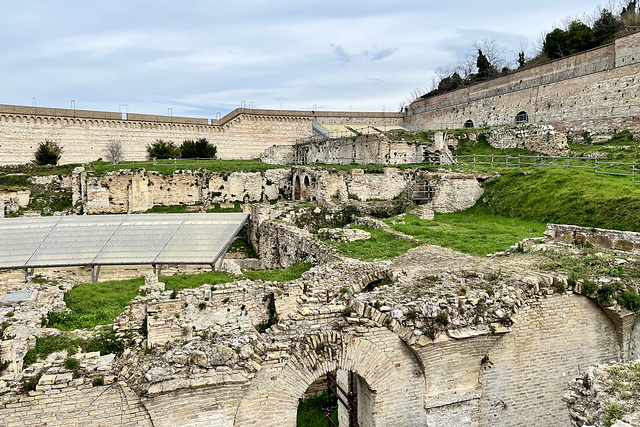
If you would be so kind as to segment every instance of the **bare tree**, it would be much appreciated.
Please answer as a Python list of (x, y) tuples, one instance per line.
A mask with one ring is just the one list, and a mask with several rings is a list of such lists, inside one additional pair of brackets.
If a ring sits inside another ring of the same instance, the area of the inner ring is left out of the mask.
[(107, 143), (106, 149), (106, 153), (105, 157), (107, 161), (114, 163), (118, 163), (124, 159), (124, 151), (121, 142), (113, 140)]

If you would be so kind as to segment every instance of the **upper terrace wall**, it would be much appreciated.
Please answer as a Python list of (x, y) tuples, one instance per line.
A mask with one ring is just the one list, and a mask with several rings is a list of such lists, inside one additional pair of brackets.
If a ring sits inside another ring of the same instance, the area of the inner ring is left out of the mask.
[(38, 145), (46, 139), (59, 143), (63, 148), (61, 163), (75, 163), (92, 161), (105, 156), (107, 143), (117, 141), (122, 144), (126, 160), (140, 160), (146, 158), (146, 146), (158, 139), (170, 140), (179, 143), (186, 139), (206, 138), (218, 148), (218, 156), (222, 158), (257, 158), (266, 149), (275, 145), (292, 145), (297, 139), (310, 136), (312, 132), (312, 121), (360, 124), (398, 124), (401, 120), (399, 114), (385, 113), (356, 113), (237, 109), (220, 119), (207, 119), (135, 114), (129, 113), (125, 120), (120, 113), (80, 110), (0, 105), (0, 164), (20, 164), (32, 161), (34, 152)]
[(530, 123), (555, 123), (561, 130), (579, 132), (585, 130), (596, 132), (609, 132), (615, 129), (640, 130), (640, 121), (633, 118), (640, 115), (640, 100), (636, 97), (640, 86), (640, 32), (620, 39), (615, 43), (492, 80), (438, 96), (415, 101), (408, 109), (406, 122), (431, 129), (452, 128), (462, 128), (466, 120), (472, 120), (475, 126), (494, 125), (514, 123), (516, 115), (523, 110), (528, 113)]

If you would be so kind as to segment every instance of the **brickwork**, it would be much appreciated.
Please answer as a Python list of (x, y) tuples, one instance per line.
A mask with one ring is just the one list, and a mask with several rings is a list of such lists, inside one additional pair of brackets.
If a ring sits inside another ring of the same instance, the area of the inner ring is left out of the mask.
[(65, 427), (72, 426), (83, 427), (87, 425), (109, 427), (116, 425), (123, 426), (153, 426), (149, 415), (137, 396), (125, 385), (115, 383), (111, 385), (92, 387), (88, 385), (66, 385), (54, 386), (46, 391), (33, 391), (12, 402), (3, 402), (0, 412), (0, 425), (8, 427), (16, 427), (42, 425), (53, 427)]
[(482, 394), (479, 417), (481, 426), (570, 426), (568, 411), (565, 403), (561, 399), (567, 385), (581, 370), (588, 366), (620, 358), (620, 349), (614, 327), (605, 314), (592, 302), (586, 298), (570, 293), (545, 297), (532, 301), (515, 316), (515, 322), (510, 333), (506, 335), (487, 353), (490, 363), (485, 364), (481, 371)]
[(300, 354), (289, 360), (275, 359), (263, 366), (244, 395), (237, 412), (236, 425), (249, 426), (254, 425), (283, 427), (296, 425), (296, 413), (299, 399), (316, 378), (339, 369), (356, 372), (371, 390), (373, 413), (366, 414), (373, 419), (369, 426), (383, 426), (400, 425), (409, 427), (426, 425), (422, 395), (423, 384), (420, 376), (421, 367), (409, 349), (392, 333), (385, 328), (373, 328), (363, 336), (359, 337), (339, 334), (335, 332), (314, 336), (314, 349), (320, 343), (324, 343), (332, 349), (331, 353), (299, 350)]
[(153, 421), (153, 425), (157, 427), (196, 426), (230, 427), (235, 425), (234, 420), (238, 403), (242, 396), (243, 390), (246, 386), (239, 384), (231, 384), (215, 387), (204, 387), (191, 390), (182, 390), (175, 392), (171, 392), (144, 399), (144, 403)]

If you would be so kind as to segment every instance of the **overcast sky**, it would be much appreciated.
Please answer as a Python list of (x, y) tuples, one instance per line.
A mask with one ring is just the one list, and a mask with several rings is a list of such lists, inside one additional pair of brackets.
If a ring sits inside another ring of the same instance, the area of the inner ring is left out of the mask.
[(494, 39), (506, 49), (509, 59), (514, 61), (523, 41), (532, 53), (542, 31), (548, 31), (568, 16), (577, 17), (593, 13), (603, 1), (589, 0), (484, 1), (362, 0), (234, 0), (1, 0), (0, 31), (3, 41), (0, 48), (0, 104), (69, 108), (75, 100), (75, 108), (152, 114), (216, 118), (242, 105), (254, 108), (353, 111), (396, 111), (416, 87), (430, 87), (435, 70), (461, 58), (475, 40)]

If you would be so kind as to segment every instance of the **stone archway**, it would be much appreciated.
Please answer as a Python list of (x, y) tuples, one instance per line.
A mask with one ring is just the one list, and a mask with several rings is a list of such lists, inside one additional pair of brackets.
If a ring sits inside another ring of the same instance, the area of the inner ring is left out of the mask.
[(381, 330), (364, 337), (333, 332), (308, 336), (293, 350), (290, 359), (281, 362), (277, 359), (265, 364), (252, 381), (238, 407), (235, 422), (237, 426), (256, 425), (263, 427), (292, 427), (296, 425), (298, 401), (316, 379), (328, 373), (340, 370), (355, 373), (365, 381), (370, 390), (368, 397), (372, 401), (363, 403), (363, 407), (370, 406), (362, 416), (368, 427), (397, 425), (410, 426), (426, 426), (426, 414), (424, 408), (424, 377), (419, 362), (402, 341), (389, 330)]
[(293, 200), (301, 200), (301, 194), (302, 194), (300, 177), (301, 176), (297, 175), (294, 178), (294, 187)]

